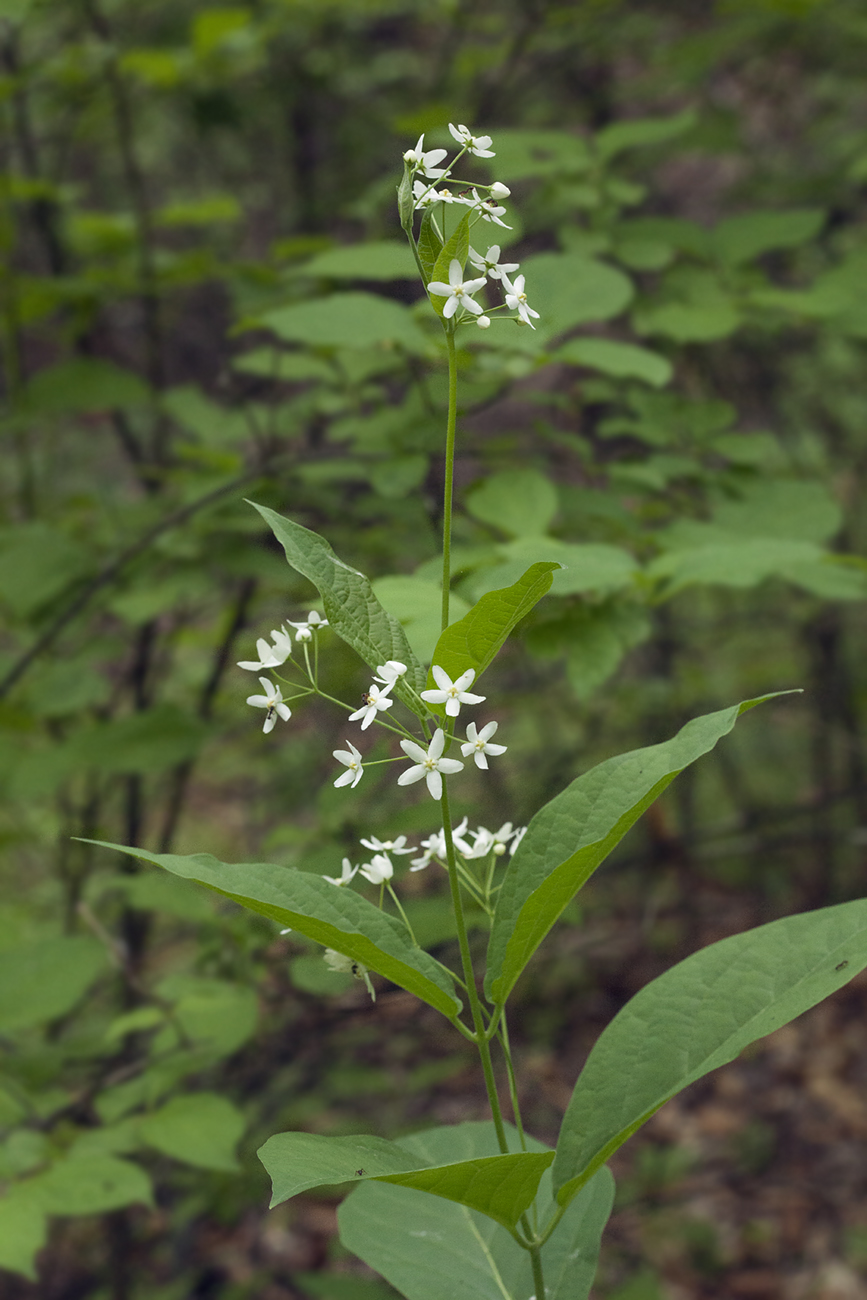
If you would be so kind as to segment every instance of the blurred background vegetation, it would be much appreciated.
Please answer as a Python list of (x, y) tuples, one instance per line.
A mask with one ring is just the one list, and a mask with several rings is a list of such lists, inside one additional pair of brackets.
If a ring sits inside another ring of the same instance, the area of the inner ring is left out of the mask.
[[(335, 873), (362, 835), (431, 834), (431, 804), (369, 774), (356, 792), (334, 791), (332, 749), (348, 737), (334, 710), (304, 706), (265, 740), (244, 699), (256, 680), (234, 666), (272, 626), (307, 613), (315, 592), (285, 565), (243, 497), (252, 497), (327, 535), (341, 558), (369, 574), (422, 653), (435, 637), (444, 379), (442, 345), (400, 236), (393, 197), (402, 152), (426, 131), (428, 147), (448, 143), (449, 120), (493, 134), (497, 158), (472, 174), (511, 185), (510, 229), (491, 234), (523, 268), (540, 329), (462, 334), (455, 612), (541, 558), (568, 565), (485, 683), (510, 751), (477, 794), (488, 825), (522, 821), (577, 772), (617, 751), (667, 738), (691, 715), (769, 690), (805, 688), (754, 715), (669, 791), (553, 935), (522, 989), (518, 1021), (530, 1128), (549, 1140), (595, 1033), (646, 979), (700, 945), (750, 924), (862, 894), (867, 840), (864, 477), (867, 472), (867, 15), (860, 0), (262, 0), (241, 7), (190, 0), (0, 0), (0, 337), (4, 367), (0, 457), (0, 791), (3, 853), (0, 940), (0, 1277), (10, 1300), (238, 1298), (380, 1300), (392, 1292), (343, 1253), (333, 1236), (335, 1197), (305, 1197), (271, 1214), (255, 1146), (277, 1128), (386, 1133), (484, 1115), (484, 1091), (462, 1044), (400, 991), (383, 989), (375, 1006), (292, 937), (73, 836)], [(621, 1194), (598, 1284), (600, 1296), (862, 1296), (867, 1282), (863, 987), (859, 982), (752, 1056), (668, 1106), (617, 1168)], [(441, 944), (448, 928), (440, 881), (426, 872), (400, 881), (422, 942)], [(321, 657), (332, 693), (359, 698), (367, 673), (326, 633)]]

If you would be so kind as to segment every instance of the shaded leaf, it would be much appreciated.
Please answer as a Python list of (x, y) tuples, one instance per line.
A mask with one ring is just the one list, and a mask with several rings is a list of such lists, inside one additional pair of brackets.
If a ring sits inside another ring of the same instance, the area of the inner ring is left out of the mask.
[(225, 1097), (209, 1092), (201, 1092), (174, 1097), (157, 1110), (146, 1115), (139, 1121), (139, 1133), (143, 1141), (172, 1158), (200, 1168), (230, 1171), (236, 1171), (240, 1168), (234, 1148), (245, 1130), (244, 1115)]
[(373, 294), (354, 291), (335, 294), (275, 309), (249, 323), (272, 330), (281, 339), (313, 346), (367, 348), (379, 344), (422, 355), (428, 350), (427, 340), (416, 324), (409, 309), (396, 301)]
[[(404, 628), (411, 647), (422, 663), (429, 664), (441, 633), (442, 611), (442, 590), (439, 582), (410, 575), (388, 575), (373, 581), (373, 590), (385, 609), (397, 618)], [(469, 603), (456, 594), (450, 593), (450, 615), (454, 620), (462, 617), (471, 610)]]
[(596, 150), (601, 158), (608, 160), (629, 148), (655, 146), (682, 135), (696, 124), (698, 119), (694, 110), (689, 109), (667, 118), (646, 118), (617, 122), (600, 130), (595, 137)]
[(400, 240), (385, 240), (357, 244), (331, 249), (315, 256), (310, 260), (295, 268), (300, 275), (340, 279), (382, 280), (417, 279), (418, 269), (408, 243)]
[(532, 468), (501, 471), (492, 475), (466, 495), (465, 508), (470, 515), (501, 530), (511, 536), (539, 536), (545, 533), (558, 509), (557, 489), (547, 476)]
[(24, 1183), (9, 1187), (0, 1199), (0, 1268), (21, 1274), (32, 1281), (36, 1282), (35, 1255), (46, 1243), (46, 1213)]
[(579, 338), (567, 341), (556, 353), (556, 360), (576, 365), (589, 367), (619, 378), (638, 378), (655, 387), (662, 387), (670, 382), (673, 372), (672, 364), (664, 356), (633, 344), (622, 343), (613, 340), (593, 338)]
[(826, 213), (821, 209), (794, 209), (789, 211), (769, 212), (752, 212), (727, 218), (718, 223), (711, 235), (712, 247), (721, 259), (731, 265), (736, 265), (753, 259), (771, 250), (796, 247), (816, 237), (825, 223)]
[(417, 249), (424, 271), (426, 284), (434, 279), (434, 268), (443, 246), (443, 242), (434, 224), (434, 214), (432, 208), (427, 208), (424, 212), (422, 217), (417, 245)]
[(150, 1179), (138, 1165), (111, 1155), (85, 1154), (77, 1156), (73, 1153), (68, 1158), (62, 1159), (46, 1172), (28, 1180), (24, 1185), (47, 1213), (68, 1216), (98, 1214), (133, 1204), (153, 1204)]
[(108, 966), (107, 950), (96, 940), (88, 936), (53, 936), (47, 939), (0, 952), (0, 1029), (7, 1031), (47, 1022), (70, 1011)]

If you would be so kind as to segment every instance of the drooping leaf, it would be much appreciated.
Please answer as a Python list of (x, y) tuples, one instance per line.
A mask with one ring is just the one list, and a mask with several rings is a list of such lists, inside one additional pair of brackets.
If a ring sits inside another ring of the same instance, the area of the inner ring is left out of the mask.
[[(442, 668), (454, 680), (470, 667), (474, 669), (476, 683), (495, 656), (510, 633), (548, 591), (557, 566), (556, 562), (533, 564), (516, 583), (506, 588), (489, 592), (459, 621), (450, 625), (440, 636), (433, 653), (432, 662)], [(428, 676), (428, 689), (437, 689), (431, 671)]]
[(670, 596), (690, 585), (700, 583), (742, 588), (753, 587), (772, 577), (782, 578), (827, 599), (864, 599), (867, 594), (867, 575), (858, 568), (837, 562), (836, 558), (812, 542), (792, 539), (760, 538), (671, 550), (656, 558), (647, 568), (648, 577), (665, 582), (665, 595)]
[(554, 1156), (550, 1151), (487, 1155), (446, 1163), (421, 1160), (402, 1144), (366, 1135), (351, 1137), (329, 1137), (300, 1132), (272, 1135), (258, 1153), (273, 1182), (272, 1206), (308, 1189), (326, 1183), (375, 1179), (426, 1192), (463, 1204), (484, 1214), (511, 1229), (535, 1198), (540, 1178)]
[(568, 543), (557, 538), (521, 537), (498, 545), (497, 550), (505, 562), (479, 569), (465, 585), (479, 599), (487, 592), (514, 583), (530, 564), (552, 561), (560, 566), (554, 573), (551, 588), (553, 595), (579, 594), (589, 592), (600, 595), (607, 595), (633, 586), (640, 567), (632, 555), (619, 547), (598, 543)]
[(772, 696), (764, 696), (690, 721), (669, 741), (613, 757), (580, 776), (536, 813), (508, 866), (498, 898), (488, 951), (486, 994), (496, 1004), (504, 1003), (520, 974), (563, 909), (630, 828), (681, 770), (712, 749), (719, 739), (730, 732), (740, 714)]
[(655, 387), (662, 387), (669, 383), (673, 373), (673, 367), (666, 357), (638, 345), (598, 338), (579, 338), (569, 340), (556, 353), (556, 359), (570, 364), (588, 367), (619, 378), (637, 378)]
[[(468, 210), (460, 220), (452, 234), (442, 247), (435, 262), (430, 282), (450, 283), (449, 273), (452, 260), (457, 260), (463, 269), (466, 263), (469, 247), (469, 220), (470, 214)], [(438, 315), (442, 317), (447, 298), (431, 295), (431, 302)]]
[(354, 244), (344, 247), (334, 248), (319, 254), (296, 268), (299, 275), (341, 279), (378, 280), (386, 281), (418, 278), (418, 269), (408, 243), (404, 240), (385, 240)]
[(24, 1185), (46, 1213), (67, 1216), (98, 1214), (133, 1204), (152, 1205), (152, 1192), (149, 1177), (138, 1165), (112, 1155), (94, 1153), (77, 1155), (73, 1152), (69, 1157), (61, 1159), (48, 1170), (28, 1180)]
[(720, 941), (693, 954), (644, 987), (623, 1008), (600, 1036), (577, 1082), (562, 1125), (553, 1177), (559, 1203), (565, 1203), (609, 1156), (669, 1098), (714, 1069), (736, 1058), (744, 1047), (790, 1021), (845, 984), (867, 965), (867, 900), (862, 899), (813, 912), (788, 917)]
[(234, 1149), (245, 1128), (245, 1117), (228, 1099), (215, 1093), (201, 1092), (174, 1097), (156, 1110), (144, 1116), (139, 1123), (139, 1133), (144, 1142), (171, 1157), (196, 1167), (217, 1170), (236, 1171), (240, 1168)]
[[(411, 1300), (524, 1300), (534, 1289), (528, 1256), (501, 1225), (468, 1207), (406, 1187), (393, 1187), (372, 1178), (355, 1189), (339, 1208), (338, 1217), (342, 1242)], [(596, 1268), (601, 1233), (610, 1213), (614, 1182), (606, 1169), (572, 1202), (542, 1251), (548, 1300), (586, 1300)], [(495, 1156), (498, 1149), (493, 1123), (435, 1129), (401, 1140), (402, 1147), (434, 1165)], [(554, 1207), (550, 1191), (550, 1173), (544, 1172), (539, 1189), (540, 1224), (544, 1224)], [(546, 1147), (528, 1137), (529, 1153), (547, 1153)], [(515, 1130), (507, 1125), (510, 1147), (519, 1146)]]
[(730, 265), (736, 265), (753, 259), (771, 250), (797, 247), (816, 237), (827, 219), (823, 209), (794, 209), (780, 212), (753, 212), (726, 218), (715, 227), (711, 235), (713, 249), (722, 260)]
[(600, 130), (595, 137), (596, 150), (602, 159), (609, 160), (629, 148), (655, 146), (682, 135), (696, 124), (697, 116), (694, 110), (689, 109), (667, 118), (642, 118), (617, 122)]
[(425, 706), (416, 696), (424, 688), (425, 674), (410, 646), (400, 622), (386, 611), (376, 598), (366, 576), (340, 560), (326, 541), (317, 534), (267, 508), (251, 503), (268, 524), (283, 547), (290, 565), (314, 584), (320, 592), (330, 627), (374, 669), (390, 659), (406, 663), (408, 671), (398, 682), (394, 692), (419, 716), (427, 716)]
[(46, 1215), (38, 1200), (29, 1190), (26, 1183), (9, 1186), (0, 1199), (0, 1269), (18, 1273), (35, 1282), (37, 1277), (35, 1266), (35, 1257), (46, 1241)]
[(503, 471), (492, 475), (466, 496), (465, 508), (470, 515), (514, 537), (527, 535), (537, 537), (545, 534), (558, 509), (559, 502), (556, 488), (547, 476), (532, 468)]
[(403, 987), (453, 1020), (461, 1008), (449, 971), (426, 952), (412, 944), (404, 925), (351, 890), (340, 888), (314, 874), (268, 864), (224, 864), (209, 854), (186, 855), (158, 854), (101, 841), (85, 841), (150, 862), (184, 878), (194, 880), (252, 910), (300, 933), (361, 963)]
[(353, 348), (369, 348), (376, 345), (399, 348), (415, 354), (424, 354), (428, 349), (427, 339), (415, 322), (409, 309), (397, 301), (362, 291), (337, 293), (275, 309), (266, 313), (251, 323), (271, 330), (281, 339), (311, 346)]
[(3, 951), (0, 955), (0, 1030), (7, 1031), (48, 1022), (71, 1010), (108, 966), (107, 954), (102, 944), (88, 936), (58, 936)]

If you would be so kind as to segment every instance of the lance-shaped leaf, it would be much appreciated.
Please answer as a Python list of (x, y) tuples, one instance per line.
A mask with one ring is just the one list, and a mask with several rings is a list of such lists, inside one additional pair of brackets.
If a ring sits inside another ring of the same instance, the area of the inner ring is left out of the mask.
[(720, 738), (730, 732), (741, 713), (772, 696), (764, 696), (690, 721), (671, 740), (611, 758), (576, 779), (535, 815), (509, 864), (500, 890), (489, 945), (485, 989), (490, 1000), (502, 1005), (529, 960), (566, 905), (635, 822), (681, 770), (712, 749)]
[(433, 208), (427, 208), (424, 212), (421, 223), (417, 247), (418, 254), (425, 274), (425, 286), (435, 278), (433, 272), (438, 258), (443, 246), (443, 242), (434, 223)]
[(209, 854), (188, 855), (158, 854), (103, 841), (85, 841), (150, 862), (184, 878), (194, 880), (244, 906), (337, 951), (379, 973), (437, 1009), (452, 1021), (463, 1005), (455, 994), (451, 973), (425, 951), (413, 944), (404, 925), (349, 889), (336, 886), (321, 877), (292, 868), (268, 864), (225, 864)]
[(267, 508), (251, 502), (269, 526), (284, 549), (288, 563), (316, 586), (320, 593), (330, 626), (373, 669), (391, 659), (407, 664), (407, 673), (396, 683), (395, 694), (420, 717), (427, 717), (428, 711), (418, 697), (418, 692), (424, 688), (425, 672), (411, 649), (402, 626), (378, 601), (366, 576), (340, 560), (326, 540), (317, 534)]
[(565, 1204), (602, 1163), (668, 1099), (712, 1070), (734, 1059), (747, 1045), (782, 1026), (842, 986), (867, 965), (867, 900), (863, 899), (779, 920), (710, 945), (689, 957), (644, 987), (617, 1015), (597, 1041), (578, 1080), (562, 1124), (553, 1175), (558, 1201)]
[[(467, 1206), (423, 1194), (413, 1188), (386, 1186), (383, 1180), (371, 1179), (353, 1190), (338, 1211), (342, 1243), (389, 1280), (409, 1300), (525, 1300), (534, 1290), (529, 1256), (503, 1227)], [(548, 1300), (586, 1300), (594, 1276), (602, 1231), (610, 1213), (613, 1197), (613, 1180), (607, 1169), (601, 1171), (568, 1206), (563, 1217), (541, 1251)], [(475, 1123), (435, 1129), (400, 1140), (403, 1148), (437, 1167), (451, 1161), (494, 1157), (497, 1147), (493, 1123)], [(537, 1199), (540, 1225), (545, 1223), (557, 1207), (551, 1196), (550, 1172), (543, 1173)], [(528, 1136), (529, 1154), (548, 1153), (548, 1149)], [(515, 1129), (506, 1125), (510, 1148), (519, 1146)]]
[[(462, 268), (465, 266), (469, 250), (469, 211), (461, 219), (450, 237), (443, 246), (434, 265), (432, 274), (428, 283), (437, 282), (450, 284), (449, 273), (452, 260), (458, 260)], [(430, 295), (431, 302), (438, 315), (442, 317), (447, 298)]]
[(463, 1204), (490, 1217), (509, 1229), (514, 1227), (535, 1198), (541, 1176), (555, 1158), (550, 1150), (486, 1156), (434, 1165), (398, 1144), (371, 1136), (333, 1137), (294, 1132), (273, 1135), (257, 1153), (273, 1181), (272, 1207), (306, 1189), (328, 1183), (374, 1179), (424, 1191)]
[[(550, 588), (554, 571), (562, 567), (556, 562), (534, 563), (512, 586), (489, 592), (462, 618), (443, 631), (434, 650), (432, 663), (442, 667), (453, 681), (468, 668), (474, 668), (476, 682), (496, 655), (515, 626), (527, 615)], [(435, 690), (436, 686), (431, 670), (426, 688)]]

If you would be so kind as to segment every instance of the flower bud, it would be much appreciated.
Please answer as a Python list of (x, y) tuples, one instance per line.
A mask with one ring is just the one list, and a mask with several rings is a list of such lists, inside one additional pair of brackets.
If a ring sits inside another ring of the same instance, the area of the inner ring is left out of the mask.
[(476, 318), (476, 324), (481, 329), (486, 329), (490, 327), (491, 323), (491, 318), (485, 315), (482, 315)]
[(508, 197), (511, 193), (510, 189), (504, 184), (500, 182), (495, 182), (490, 188), (490, 192), (493, 197), (500, 198)]

